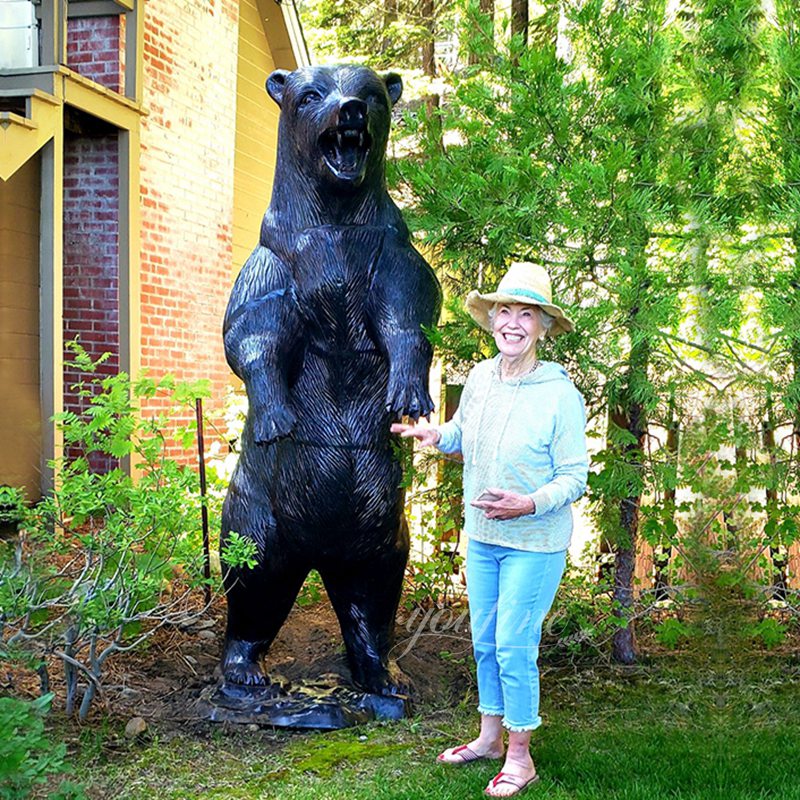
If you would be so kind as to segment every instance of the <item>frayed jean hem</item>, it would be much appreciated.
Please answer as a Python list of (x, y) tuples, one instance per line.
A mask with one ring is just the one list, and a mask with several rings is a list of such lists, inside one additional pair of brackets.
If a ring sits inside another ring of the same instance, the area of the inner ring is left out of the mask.
[(512, 732), (523, 732), (532, 731), (538, 728), (542, 725), (542, 721), (540, 717), (530, 724), (515, 725), (508, 722), (502, 710), (491, 709), (484, 706), (478, 705), (477, 710), (479, 714), (487, 716), (496, 716), (503, 717), (501, 724), (508, 730)]
[(542, 722), (540, 718), (536, 721), (530, 724), (524, 725), (514, 725), (510, 723), (504, 718), (502, 721), (502, 725), (510, 732), (527, 732), (535, 730), (541, 726)]

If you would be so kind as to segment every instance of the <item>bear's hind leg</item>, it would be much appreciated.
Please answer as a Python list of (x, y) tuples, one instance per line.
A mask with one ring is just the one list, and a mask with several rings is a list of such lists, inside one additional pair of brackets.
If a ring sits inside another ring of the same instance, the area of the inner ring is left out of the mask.
[(308, 571), (286, 564), (276, 565), (269, 552), (262, 563), (253, 570), (231, 570), (227, 573), (225, 582), (228, 602), (228, 620), (225, 645), (221, 666), (224, 683), (238, 685), (265, 685), (269, 682), (260, 663), (289, 614)]
[(407, 558), (407, 553), (399, 549), (358, 564), (329, 564), (319, 570), (339, 621), (353, 680), (356, 685), (369, 692), (385, 695), (403, 694), (407, 692), (406, 680), (397, 667), (389, 662), (389, 652), (393, 642), (395, 618), (400, 597)]
[[(221, 666), (224, 683), (238, 686), (265, 685), (268, 681), (260, 663), (286, 619), (309, 570), (307, 559), (296, 553), (282, 541), (266, 493), (254, 491), (250, 484), (250, 473), (243, 469), (241, 460), (230, 485), (223, 509), (221, 550), (225, 548), (229, 533), (233, 531), (258, 545), (257, 565), (253, 569), (243, 566), (225, 569), (224, 580), (228, 609), (226, 637)], [(269, 472), (271, 464), (260, 464), (263, 470)]]

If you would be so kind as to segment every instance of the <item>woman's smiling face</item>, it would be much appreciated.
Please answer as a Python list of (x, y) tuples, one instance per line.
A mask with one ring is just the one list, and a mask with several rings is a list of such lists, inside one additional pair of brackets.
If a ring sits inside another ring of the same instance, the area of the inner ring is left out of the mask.
[(535, 345), (545, 332), (539, 311), (534, 305), (516, 304), (499, 304), (496, 309), (493, 321), (493, 333), (495, 341), (502, 355), (514, 359), (529, 352)]

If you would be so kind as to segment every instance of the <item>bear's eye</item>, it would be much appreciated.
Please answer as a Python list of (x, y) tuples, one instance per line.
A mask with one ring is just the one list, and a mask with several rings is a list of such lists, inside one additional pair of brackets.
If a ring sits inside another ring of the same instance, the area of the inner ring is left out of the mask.
[(366, 99), (367, 103), (372, 106), (377, 105), (381, 103), (382, 98), (375, 94), (369, 94)]
[(298, 106), (302, 108), (306, 107), (320, 100), (320, 96), (315, 92), (308, 92), (301, 96)]

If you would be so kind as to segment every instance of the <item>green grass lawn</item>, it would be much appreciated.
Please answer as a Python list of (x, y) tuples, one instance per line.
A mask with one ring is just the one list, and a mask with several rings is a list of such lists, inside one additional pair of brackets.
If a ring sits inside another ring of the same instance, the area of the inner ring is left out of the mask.
[[(739, 798), (800, 798), (800, 665), (791, 660), (753, 657), (745, 666), (704, 665), (696, 659), (668, 659), (627, 670), (605, 667), (547, 670), (543, 677), (543, 727), (534, 734), (533, 754), (543, 780), (525, 796), (586, 800), (680, 798), (735, 800)], [(85, 732), (78, 760), (80, 777), (89, 776), (90, 797), (174, 800), (249, 798), (372, 800), (376, 798), (452, 800), (479, 796), (498, 766), (491, 762), (453, 769), (434, 763), (437, 751), (463, 740), (477, 730), (472, 697), (466, 697), (461, 707), (445, 709), (422, 708), (415, 718), (394, 724), (377, 724), (326, 734), (210, 727), (205, 735), (173, 734), (167, 739), (154, 732), (146, 742), (128, 743), (114, 735), (103, 738)], [(108, 741), (124, 741), (114, 749)]]

